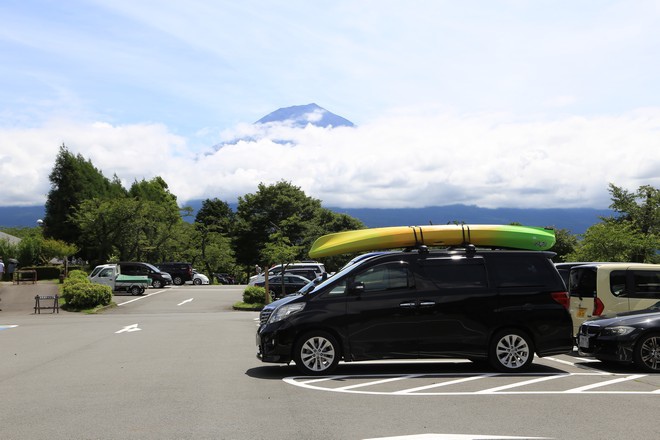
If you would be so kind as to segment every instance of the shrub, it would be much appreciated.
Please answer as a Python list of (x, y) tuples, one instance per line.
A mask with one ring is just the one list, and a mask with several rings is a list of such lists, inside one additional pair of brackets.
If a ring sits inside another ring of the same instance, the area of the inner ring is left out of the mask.
[(72, 278), (67, 278), (62, 289), (62, 297), (67, 305), (77, 310), (92, 308), (101, 305), (109, 305), (112, 299), (112, 292), (109, 286), (91, 283), (88, 279)]
[(87, 278), (87, 273), (81, 270), (70, 270), (68, 274), (68, 278), (66, 279), (75, 280), (84, 280), (89, 283), (89, 281)]
[(243, 297), (243, 302), (249, 304), (265, 304), (266, 300), (266, 293), (265, 288), (257, 286), (249, 286), (244, 290)]

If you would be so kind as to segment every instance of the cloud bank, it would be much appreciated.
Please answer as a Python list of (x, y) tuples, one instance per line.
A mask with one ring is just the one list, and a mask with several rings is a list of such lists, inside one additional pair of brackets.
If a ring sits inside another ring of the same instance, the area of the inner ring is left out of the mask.
[(285, 123), (241, 124), (218, 135), (223, 142), (221, 147), (200, 153), (184, 138), (161, 124), (112, 125), (104, 122), (86, 123), (58, 120), (33, 128), (0, 128), (0, 206), (44, 204), (50, 185), (48, 178), (61, 144), (88, 159), (110, 179), (115, 173), (127, 187), (136, 180), (162, 176), (180, 202), (213, 197), (232, 202), (242, 195), (256, 191), (258, 184), (286, 180), (300, 187), (307, 195), (320, 199), (325, 206), (401, 208), (466, 204), (492, 208), (501, 207), (535, 208), (568, 207), (606, 208), (610, 202), (607, 186), (609, 182), (633, 190), (644, 184), (660, 187), (660, 155), (656, 152), (660, 130), (660, 108), (649, 108), (614, 116), (580, 117), (568, 116), (551, 120), (516, 117), (504, 114), (396, 113), (350, 128), (325, 129), (310, 125), (301, 129)]

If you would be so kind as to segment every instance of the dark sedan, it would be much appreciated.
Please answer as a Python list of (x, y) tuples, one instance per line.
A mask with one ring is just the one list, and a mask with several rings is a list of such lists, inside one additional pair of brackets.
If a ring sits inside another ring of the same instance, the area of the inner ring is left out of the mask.
[(592, 356), (600, 360), (627, 363), (633, 363), (645, 371), (655, 373), (660, 373), (660, 302), (649, 308), (638, 311), (622, 313), (613, 316), (586, 321), (580, 326), (578, 336), (578, 347), (580, 355)]
[[(269, 277), (269, 289), (273, 299), (279, 298), (298, 291), (309, 283), (311, 281), (303, 276), (284, 274), (284, 276), (280, 275)], [(264, 287), (265, 281), (263, 279), (255, 283), (256, 286)], [(284, 294), (282, 291), (282, 285), (284, 288)]]

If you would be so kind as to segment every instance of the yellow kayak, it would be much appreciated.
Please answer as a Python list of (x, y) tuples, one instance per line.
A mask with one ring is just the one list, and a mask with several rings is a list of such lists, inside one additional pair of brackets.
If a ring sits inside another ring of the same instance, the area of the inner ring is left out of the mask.
[(363, 229), (335, 233), (322, 236), (315, 241), (309, 253), (310, 258), (316, 258), (348, 253), (386, 249), (412, 247), (420, 245), (433, 246), (458, 246), (468, 244), (485, 247), (495, 247), (532, 250), (548, 250), (554, 245), (556, 240), (554, 230), (546, 228), (508, 225), (452, 225), (403, 226)]

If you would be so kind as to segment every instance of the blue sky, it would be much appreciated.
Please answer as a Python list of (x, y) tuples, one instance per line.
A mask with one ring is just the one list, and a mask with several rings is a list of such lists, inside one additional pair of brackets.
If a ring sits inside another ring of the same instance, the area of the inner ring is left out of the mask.
[[(259, 182), (289, 181), (330, 207), (415, 207), (461, 203), (490, 207), (608, 207), (608, 182), (633, 190), (644, 183), (660, 187), (660, 32), (660, 4), (654, 1), (357, 1), (309, 2), (172, 0), (8, 1), (0, 4), (0, 206), (43, 204), (49, 188), (48, 177), (61, 144), (89, 159), (108, 177), (117, 174), (127, 186), (137, 179), (162, 176), (181, 201), (212, 196), (229, 201), (254, 190)], [(357, 124), (356, 128), (296, 128), (285, 124), (256, 127), (251, 124), (277, 108), (313, 102)], [(272, 139), (289, 139), (289, 144), (273, 143)]]

